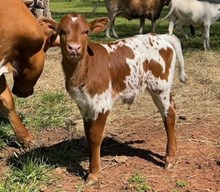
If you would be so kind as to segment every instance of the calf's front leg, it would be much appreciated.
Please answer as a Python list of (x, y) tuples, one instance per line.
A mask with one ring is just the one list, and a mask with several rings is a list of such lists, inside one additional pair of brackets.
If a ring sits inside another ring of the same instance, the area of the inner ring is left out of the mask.
[(33, 137), (29, 132), (24, 126), (20, 118), (17, 114), (15, 110), (15, 106), (12, 94), (7, 84), (4, 76), (1, 76), (0, 79), (0, 110), (3, 111), (9, 120), (15, 134), (19, 140), (24, 146), (26, 148), (30, 147), (30, 146), (33, 142)]
[(95, 120), (84, 118), (84, 127), (87, 140), (88, 144), (89, 152), (89, 158), (90, 162), (89, 167), (89, 173), (86, 180), (86, 184), (89, 185), (93, 184), (94, 183), (98, 180), (101, 164), (100, 160), (101, 146), (103, 138), (103, 133), (107, 117), (109, 112), (104, 112), (106, 113), (99, 113), (97, 118)]

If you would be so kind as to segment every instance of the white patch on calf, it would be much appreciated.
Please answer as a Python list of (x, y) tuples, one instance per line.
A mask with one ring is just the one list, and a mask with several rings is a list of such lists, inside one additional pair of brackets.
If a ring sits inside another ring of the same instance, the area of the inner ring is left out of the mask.
[(78, 17), (71, 17), (72, 22), (75, 22), (76, 21)]
[(111, 110), (114, 100), (112, 97), (112, 86), (110, 80), (109, 87), (103, 93), (94, 95), (92, 98), (84, 88), (83, 90), (76, 87), (71, 87), (68, 90), (70, 94), (77, 104), (80, 110), (81, 114), (84, 119), (91, 119), (95, 120), (98, 116), (99, 113), (104, 113)]

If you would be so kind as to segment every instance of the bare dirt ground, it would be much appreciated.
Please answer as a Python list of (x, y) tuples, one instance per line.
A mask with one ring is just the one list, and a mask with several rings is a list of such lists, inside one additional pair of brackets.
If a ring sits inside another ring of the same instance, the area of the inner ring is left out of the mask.
[[(197, 50), (185, 53), (186, 71), (188, 75), (188, 81), (185, 85), (180, 83), (176, 72), (173, 88), (173, 94), (177, 107), (177, 120), (176, 133), (178, 144), (177, 162), (173, 169), (167, 170), (163, 169), (164, 164), (163, 157), (165, 155), (166, 135), (160, 116), (157, 110), (154, 106), (148, 94), (140, 94), (130, 109), (118, 102), (115, 105), (105, 129), (106, 133), (102, 148), (102, 168), (99, 181), (94, 186), (83, 186), (85, 176), (88, 169), (88, 154), (84, 137), (81, 119), (75, 118), (75, 114), (79, 117), (78, 111), (72, 113), (73, 119), (69, 126), (74, 125), (77, 131), (73, 132), (66, 129), (56, 128), (47, 129), (38, 134), (38, 138), (45, 145), (40, 150), (52, 162), (57, 165), (53, 171), (54, 175), (57, 179), (50, 185), (41, 190), (47, 192), (63, 191), (70, 192), (78, 191), (91, 192), (121, 192), (138, 191), (136, 184), (129, 181), (133, 174), (139, 174), (146, 178), (145, 183), (151, 187), (149, 191), (172, 192), (220, 192), (220, 80), (220, 55), (214, 52), (205, 52)], [(63, 77), (60, 65), (60, 55), (56, 48), (48, 52), (48, 58), (44, 72), (36, 87), (36, 94), (43, 90), (60, 89), (64, 89)], [(67, 152), (70, 150), (74, 153), (68, 156), (64, 163), (53, 162), (54, 157), (53, 152), (62, 149)], [(2, 171), (7, 167), (6, 160), (0, 162)], [(182, 187), (177, 183), (181, 181), (185, 183)], [(9, 148), (7, 153), (17, 149)], [(80, 157), (75, 158), (78, 153)]]

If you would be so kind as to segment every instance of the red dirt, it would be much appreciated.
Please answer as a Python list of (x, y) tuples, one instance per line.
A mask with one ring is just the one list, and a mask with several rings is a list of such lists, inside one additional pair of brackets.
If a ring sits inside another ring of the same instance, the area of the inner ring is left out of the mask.
[[(194, 124), (188, 126), (182, 125), (180, 119), (176, 132), (178, 140), (178, 147), (177, 162), (173, 169), (167, 171), (163, 167), (164, 163), (163, 158), (165, 151), (166, 136), (162, 126), (154, 125), (154, 122), (147, 122), (142, 119), (137, 119), (125, 118), (120, 120), (120, 124), (125, 125), (124, 130), (117, 129), (112, 131), (110, 123), (106, 127), (106, 136), (102, 148), (102, 169), (99, 181), (95, 185), (87, 187), (83, 185), (85, 173), (88, 168), (88, 156), (86, 148), (86, 141), (82, 135), (75, 135), (63, 129), (44, 130), (38, 137), (41, 141), (48, 149), (41, 149), (47, 157), (53, 159), (51, 151), (66, 145), (65, 142), (71, 142), (77, 153), (85, 152), (82, 162), (74, 162), (70, 155), (69, 165), (58, 165), (54, 170), (54, 174), (57, 178), (56, 182), (45, 188), (41, 191), (50, 192), (58, 190), (69, 192), (77, 191), (94, 192), (104, 192), (135, 191), (135, 184), (128, 181), (133, 174), (138, 174), (146, 178), (145, 183), (151, 187), (151, 191), (156, 191), (169, 192), (173, 191), (208, 192), (216, 192), (220, 191), (220, 156), (219, 129), (212, 124), (213, 119), (205, 120), (199, 120)], [(186, 184), (182, 188), (175, 185), (179, 181), (184, 181)], [(78, 168), (69, 166), (72, 163), (78, 163)], [(5, 166), (4, 161), (1, 161), (1, 169)]]

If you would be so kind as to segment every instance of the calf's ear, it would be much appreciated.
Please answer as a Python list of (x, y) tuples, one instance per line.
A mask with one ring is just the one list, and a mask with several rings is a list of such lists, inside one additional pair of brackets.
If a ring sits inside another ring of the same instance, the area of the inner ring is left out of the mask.
[(109, 19), (106, 17), (101, 17), (103, 18), (96, 19), (90, 22), (90, 30), (92, 34), (94, 33), (98, 33), (105, 30), (107, 27), (109, 23)]

